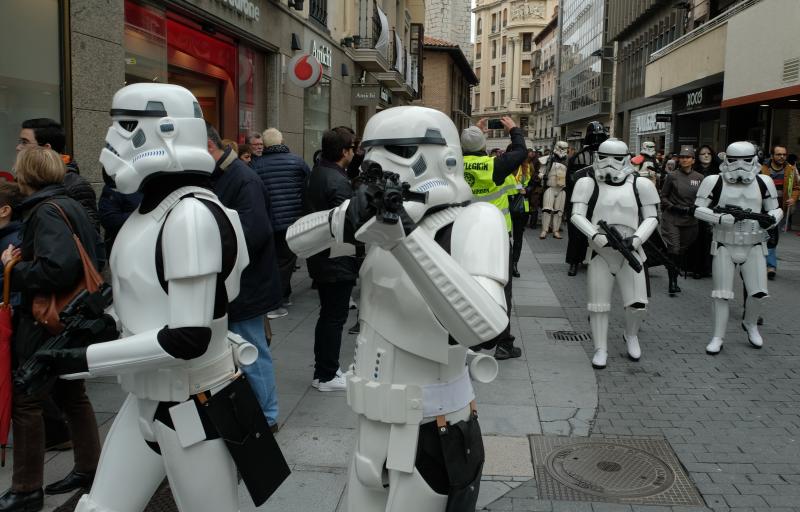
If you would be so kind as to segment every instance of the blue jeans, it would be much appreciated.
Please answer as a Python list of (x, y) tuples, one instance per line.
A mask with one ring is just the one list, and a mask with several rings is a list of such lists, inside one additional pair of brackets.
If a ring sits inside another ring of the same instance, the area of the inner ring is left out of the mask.
[(229, 330), (241, 336), (256, 347), (258, 351), (258, 357), (255, 363), (241, 368), (247, 377), (269, 424), (273, 425), (277, 423), (278, 413), (278, 403), (273, 362), (267, 342), (262, 315), (251, 319), (237, 322), (229, 322)]

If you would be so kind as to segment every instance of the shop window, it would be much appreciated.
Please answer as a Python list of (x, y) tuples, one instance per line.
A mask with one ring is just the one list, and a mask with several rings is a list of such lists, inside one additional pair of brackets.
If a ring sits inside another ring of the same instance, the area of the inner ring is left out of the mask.
[(330, 129), (330, 116), (331, 88), (330, 79), (324, 77), (323, 80), (315, 86), (305, 89), (304, 94), (304, 158), (306, 162), (314, 162), (313, 157), (316, 151), (321, 148), (321, 141), (322, 135), (326, 130)]
[(0, 128), (0, 170), (10, 170), (16, 157), (15, 144), (19, 134), (21, 124), (24, 120), (45, 117), (62, 122), (61, 85), (62, 68), (61, 61), (61, 43), (59, 25), (59, 9), (61, 4), (60, 0), (4, 0), (2, 4), (3, 28), (0, 38), (2, 42), (3, 56), (0, 60)]
[(314, 20), (318, 22), (322, 25), (327, 27), (327, 0), (309, 0), (309, 16)]

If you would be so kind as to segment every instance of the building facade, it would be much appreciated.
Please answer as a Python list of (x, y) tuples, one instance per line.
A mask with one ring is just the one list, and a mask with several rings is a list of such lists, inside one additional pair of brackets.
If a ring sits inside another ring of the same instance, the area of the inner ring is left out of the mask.
[(605, 36), (607, 7), (606, 0), (562, 0), (559, 6), (559, 42), (560, 48), (558, 98), (556, 108), (556, 124), (559, 125), (562, 137), (574, 147), (579, 147), (587, 123), (591, 121), (601, 121), (608, 129), (611, 119), (613, 75), (613, 48), (606, 43)]
[(556, 11), (548, 24), (534, 39), (532, 82), (533, 96), (531, 106), (531, 121), (529, 125), (529, 135), (534, 149), (543, 149), (552, 147), (558, 134), (558, 128), (555, 124), (555, 100), (557, 96), (558, 66), (557, 67), (558, 47), (557, 31), (558, 25), (558, 16)]
[(644, 141), (653, 141), (659, 149), (672, 150), (672, 101), (661, 98), (645, 96), (645, 69), (651, 54), (676, 40), (686, 32), (689, 22), (686, 5), (660, 2), (656, 0), (631, 1), (627, 0), (620, 2), (610, 2), (608, 8), (607, 42), (617, 42), (614, 136), (626, 142), (634, 153), (638, 151)]
[[(114, 92), (126, 84), (141, 82), (175, 83), (187, 87), (199, 98), (205, 118), (217, 126), (224, 137), (243, 140), (246, 134), (273, 126), (281, 129), (290, 148), (310, 161), (324, 130), (341, 124), (359, 128), (382, 106), (410, 103), (419, 93), (422, 44), (413, 34), (423, 35), (424, 0), (308, 0), (299, 3), (280, 0), (9, 0), (3, 4), (3, 46), (36, 48), (34, 53), (3, 59), (0, 69), (0, 110), (5, 117), (1, 134), (9, 142), (0, 153), (0, 169), (9, 169), (13, 163), (13, 144), (23, 119), (49, 116), (63, 122), (68, 134), (68, 150), (81, 165), (82, 173), (96, 185), (102, 184), (98, 159), (110, 121), (108, 114)], [(287, 61), (300, 52), (314, 54), (323, 66), (323, 77), (317, 85), (303, 89), (288, 80)], [(358, 95), (369, 84), (377, 87), (376, 95)], [(373, 46), (368, 52), (361, 52), (367, 42)]]
[[(473, 116), (496, 119), (508, 115), (527, 133), (530, 125), (533, 39), (549, 22), (557, 2), (553, 0), (477, 0), (473, 10), (475, 17), (476, 38), (473, 48), (473, 68), (480, 81), (479, 86), (473, 88)], [(509, 139), (502, 130), (490, 130), (486, 148), (506, 148)], [(529, 138), (527, 144), (532, 144)]]
[(472, 28), (470, 8), (471, 4), (470, 0), (426, 0), (425, 11), (425, 35), (438, 39), (454, 43), (458, 46), (466, 57), (468, 61), (472, 61), (472, 49), (471, 38)]
[(478, 81), (466, 57), (461, 50), (458, 44), (431, 37), (425, 35), (423, 57), (426, 76), (421, 99), (421, 105), (439, 110), (451, 118), (459, 131), (469, 126), (471, 121), (471, 87), (477, 85)]
[(707, 145), (720, 152), (733, 140), (750, 140), (766, 153), (773, 144), (787, 144), (790, 153), (798, 153), (800, 86), (800, 54), (796, 45), (788, 44), (780, 37), (764, 37), (765, 34), (787, 34), (793, 30), (794, 21), (800, 14), (800, 4), (783, 2), (779, 0), (757, 0), (704, 2), (695, 0), (688, 5), (685, 23), (690, 29), (681, 37), (651, 54), (646, 67), (644, 96), (662, 101), (672, 101), (673, 150), (682, 144)]

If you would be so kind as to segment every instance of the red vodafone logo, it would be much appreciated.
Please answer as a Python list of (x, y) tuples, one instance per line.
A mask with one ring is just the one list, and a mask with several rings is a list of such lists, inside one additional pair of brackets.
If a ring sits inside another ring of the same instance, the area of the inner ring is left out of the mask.
[(316, 85), (322, 77), (323, 71), (322, 64), (311, 54), (303, 53), (297, 55), (290, 60), (288, 64), (288, 75), (291, 82), (299, 87), (306, 88)]

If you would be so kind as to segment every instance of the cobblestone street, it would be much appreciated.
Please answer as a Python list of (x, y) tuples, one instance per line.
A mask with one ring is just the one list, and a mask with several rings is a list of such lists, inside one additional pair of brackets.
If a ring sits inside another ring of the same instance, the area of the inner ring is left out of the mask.
[[(779, 249), (780, 265), (777, 279), (769, 283), (771, 298), (764, 314), (764, 348), (758, 351), (751, 348), (740, 326), (741, 296), (733, 303), (724, 352), (715, 357), (705, 355), (704, 348), (710, 336), (710, 279), (680, 279), (681, 295), (671, 299), (666, 292), (666, 272), (662, 267), (652, 272), (652, 295), (647, 316), (640, 334), (643, 356), (638, 364), (627, 360), (622, 334), (623, 316), (619, 302), (614, 303), (609, 336), (609, 363), (607, 369), (595, 372), (598, 390), (598, 408), (589, 428), (589, 437), (637, 436), (667, 439), (710, 509), (742, 512), (761, 510), (783, 511), (800, 510), (800, 419), (797, 408), (800, 398), (799, 347), (795, 345), (800, 326), (794, 317), (800, 271), (800, 238), (790, 234), (782, 238)], [(590, 331), (585, 306), (586, 270), (568, 278), (562, 256), (567, 240), (540, 240), (529, 230), (527, 239), (573, 329)], [(534, 481), (529, 482), (489, 506), (487, 510), (603, 511), (668, 510), (662, 507), (548, 501), (539, 499)], [(591, 341), (584, 344), (588, 358), (593, 352)]]

